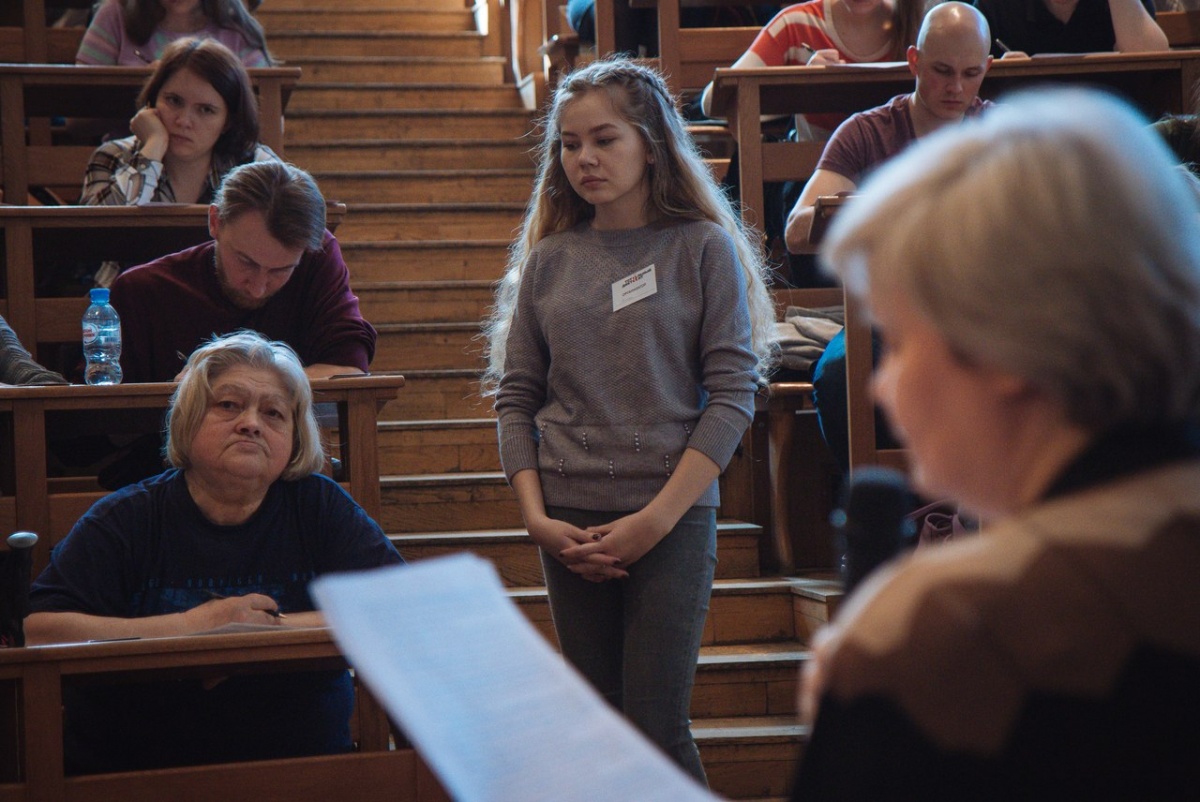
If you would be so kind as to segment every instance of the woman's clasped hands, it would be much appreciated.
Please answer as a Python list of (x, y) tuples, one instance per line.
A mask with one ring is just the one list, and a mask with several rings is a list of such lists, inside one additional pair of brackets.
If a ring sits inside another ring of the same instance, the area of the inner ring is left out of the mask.
[(557, 552), (557, 558), (571, 570), (589, 581), (599, 582), (628, 576), (627, 567), (649, 552), (672, 528), (658, 525), (645, 509), (605, 524), (581, 530), (571, 527), (578, 536), (572, 535), (573, 543)]

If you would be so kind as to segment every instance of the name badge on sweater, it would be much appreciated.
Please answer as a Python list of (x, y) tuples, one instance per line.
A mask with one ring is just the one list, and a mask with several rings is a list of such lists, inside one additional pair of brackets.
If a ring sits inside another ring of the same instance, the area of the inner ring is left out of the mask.
[(644, 298), (651, 296), (657, 292), (655, 265), (651, 265), (638, 270), (628, 276), (613, 282), (612, 290), (613, 312), (617, 311)]

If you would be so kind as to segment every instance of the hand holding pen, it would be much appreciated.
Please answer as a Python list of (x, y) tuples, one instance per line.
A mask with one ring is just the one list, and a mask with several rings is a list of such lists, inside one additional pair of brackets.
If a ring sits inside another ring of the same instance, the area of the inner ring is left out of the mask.
[(839, 51), (834, 48), (826, 48), (818, 50), (807, 43), (801, 43), (799, 60), (807, 66), (820, 66), (830, 64), (840, 64), (845, 63)]
[[(280, 612), (274, 599), (263, 594), (254, 593), (238, 596), (228, 596), (212, 591), (205, 591), (211, 601), (188, 612), (206, 615), (205, 628), (213, 628), (229, 623), (270, 623), (281, 624), (286, 615)], [(268, 617), (267, 621), (262, 620), (264, 615)]]

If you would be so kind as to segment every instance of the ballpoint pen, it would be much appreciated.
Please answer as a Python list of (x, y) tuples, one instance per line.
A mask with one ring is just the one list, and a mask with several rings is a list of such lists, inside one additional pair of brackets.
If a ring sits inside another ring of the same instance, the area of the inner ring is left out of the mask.
[[(261, 611), (277, 619), (281, 619), (286, 618), (286, 614), (281, 613), (277, 608), (273, 609), (263, 609)], [(207, 590), (206, 594), (210, 600), (222, 600), (230, 597), (211, 590)]]
[(1002, 52), (1005, 53), (1011, 52), (1011, 48), (1008, 47), (1003, 41), (998, 38), (995, 38), (994, 41), (997, 47), (999, 47)]

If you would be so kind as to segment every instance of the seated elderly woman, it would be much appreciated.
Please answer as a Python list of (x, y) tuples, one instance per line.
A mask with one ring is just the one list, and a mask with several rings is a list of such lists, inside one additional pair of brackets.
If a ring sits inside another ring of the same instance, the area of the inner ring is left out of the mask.
[(823, 253), (850, 291), (865, 299), (882, 333), (885, 349), (873, 392), (909, 450), (913, 481), (931, 497), (951, 497), (985, 517), (981, 536), (908, 555), (868, 579), (819, 638), (803, 683), (802, 706), (816, 723), (796, 780), (796, 798), (881, 799), (1179, 799), (1200, 788), (1200, 593), (1200, 448), (1193, 425), (1200, 399), (1200, 236), (1196, 203), (1164, 146), (1129, 107), (1107, 96), (1062, 90), (1010, 98), (982, 120), (932, 137), (877, 173), (835, 222)]
[[(244, 331), (215, 339), (194, 351), (170, 406), (166, 452), (172, 469), (98, 500), (52, 553), (50, 563), (34, 583), (25, 630), (28, 645), (107, 639), (187, 635), (239, 622), (276, 626), (319, 626), (322, 622), (307, 591), (310, 580), (327, 572), (363, 569), (403, 562), (377, 524), (332, 479), (317, 473), (324, 463), (309, 385), (300, 361), (287, 345)], [(345, 670), (232, 677), (210, 688), (196, 681), (78, 689), (66, 699), (65, 742), (68, 772), (80, 773), (349, 751), (349, 720), (353, 701), (351, 681)]]

